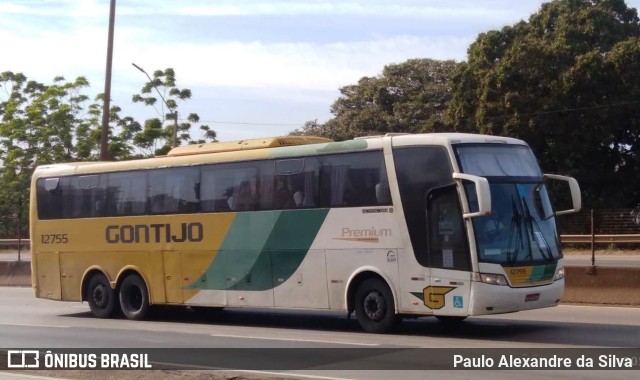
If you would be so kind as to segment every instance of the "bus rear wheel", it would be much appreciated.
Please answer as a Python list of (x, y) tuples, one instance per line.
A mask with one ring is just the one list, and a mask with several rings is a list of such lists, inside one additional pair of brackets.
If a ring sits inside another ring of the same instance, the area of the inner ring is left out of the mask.
[(123, 281), (119, 289), (119, 298), (121, 310), (126, 318), (133, 320), (141, 320), (145, 318), (149, 309), (149, 299), (147, 287), (143, 279), (138, 275), (131, 274), (127, 276)]
[(102, 273), (96, 273), (90, 279), (87, 288), (87, 299), (91, 311), (95, 317), (102, 318), (108, 318), (112, 317), (116, 308), (116, 293), (111, 287), (107, 278)]
[(356, 290), (355, 299), (355, 309), (356, 317), (360, 325), (366, 332), (375, 333), (382, 333), (389, 332), (393, 327), (396, 321), (394, 302), (392, 294), (388, 286), (382, 280), (375, 278), (371, 278), (362, 282)]

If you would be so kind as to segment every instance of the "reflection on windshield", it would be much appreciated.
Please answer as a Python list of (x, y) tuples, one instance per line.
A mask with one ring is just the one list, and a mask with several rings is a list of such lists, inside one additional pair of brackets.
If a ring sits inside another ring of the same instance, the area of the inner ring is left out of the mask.
[[(552, 214), (550, 202), (543, 183), (491, 183), (492, 215), (474, 218), (473, 222), (478, 250), (479, 261), (497, 263), (509, 265), (515, 265), (555, 261), (562, 256), (558, 244), (555, 221)], [(466, 188), (471, 201), (474, 197), (473, 190)]]
[(486, 177), (541, 177), (542, 174), (534, 156), (529, 147), (524, 145), (499, 145), (483, 144), (479, 145), (465, 144), (457, 147), (456, 151), (462, 168), (465, 173)]

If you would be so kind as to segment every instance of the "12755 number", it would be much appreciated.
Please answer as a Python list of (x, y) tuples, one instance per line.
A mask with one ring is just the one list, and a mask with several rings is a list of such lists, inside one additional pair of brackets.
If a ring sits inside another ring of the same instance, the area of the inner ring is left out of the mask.
[(68, 238), (68, 234), (44, 234), (46, 235), (41, 235), (41, 243), (44, 244), (64, 244), (68, 243), (69, 239)]

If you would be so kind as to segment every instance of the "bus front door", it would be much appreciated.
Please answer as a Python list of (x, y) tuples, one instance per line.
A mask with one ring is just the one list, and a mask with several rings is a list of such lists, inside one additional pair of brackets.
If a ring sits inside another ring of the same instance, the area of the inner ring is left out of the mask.
[(434, 189), (427, 194), (427, 201), (428, 259), (430, 270), (430, 285), (425, 291), (425, 304), (433, 311), (434, 315), (451, 316), (468, 316), (471, 282), (471, 258), (469, 252), (466, 230), (456, 187), (452, 185)]

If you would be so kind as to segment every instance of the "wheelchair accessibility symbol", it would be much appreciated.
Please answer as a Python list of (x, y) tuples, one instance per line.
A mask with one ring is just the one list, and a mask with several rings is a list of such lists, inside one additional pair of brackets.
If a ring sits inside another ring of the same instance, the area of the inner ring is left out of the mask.
[(463, 308), (463, 297), (461, 296), (453, 296), (453, 307), (456, 308)]

